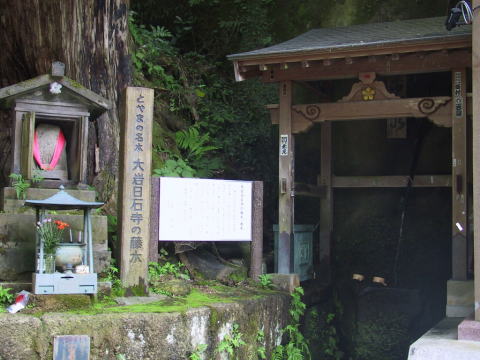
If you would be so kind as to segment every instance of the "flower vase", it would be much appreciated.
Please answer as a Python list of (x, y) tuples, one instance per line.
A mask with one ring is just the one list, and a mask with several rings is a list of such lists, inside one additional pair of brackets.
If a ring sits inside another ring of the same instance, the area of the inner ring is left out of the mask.
[(50, 274), (55, 273), (55, 254), (45, 254), (44, 259), (44, 267), (45, 271), (43, 272)]

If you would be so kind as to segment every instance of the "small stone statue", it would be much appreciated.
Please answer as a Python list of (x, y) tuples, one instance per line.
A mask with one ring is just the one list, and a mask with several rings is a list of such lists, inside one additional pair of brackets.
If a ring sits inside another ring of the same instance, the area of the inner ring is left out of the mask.
[(33, 153), (35, 170), (41, 170), (41, 176), (47, 179), (51, 179), (68, 180), (68, 170), (66, 148), (67, 142), (62, 130), (59, 126), (43, 123), (37, 126), (34, 134)]

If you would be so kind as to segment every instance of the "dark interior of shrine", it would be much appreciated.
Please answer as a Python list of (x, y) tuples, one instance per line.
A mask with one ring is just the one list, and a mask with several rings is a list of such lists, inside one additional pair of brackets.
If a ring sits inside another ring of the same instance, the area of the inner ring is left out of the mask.
[[(406, 187), (333, 188), (332, 282), (339, 303), (332, 305), (332, 309), (342, 308), (341, 326), (346, 349), (361, 346), (358, 341), (372, 341), (358, 332), (384, 332), (377, 338), (380, 343), (387, 337), (398, 338), (399, 343), (395, 354), (389, 354), (391, 359), (403, 358), (411, 342), (445, 316), (446, 296), (446, 282), (451, 278), (452, 256), (452, 187)], [(406, 138), (387, 138), (387, 119), (337, 121), (332, 124), (332, 175), (337, 176), (375, 176), (406, 175), (412, 178), (418, 175), (450, 175), (452, 164), (451, 128), (437, 126), (425, 118), (407, 118)], [(451, 72), (377, 78), (384, 81), (388, 90), (403, 97), (451, 96)], [(316, 124), (309, 131), (295, 136), (295, 182), (316, 184), (320, 168), (320, 125)], [(296, 84), (295, 103), (307, 103), (336, 101), (347, 94), (356, 79)], [(319, 224), (320, 202), (317, 197), (295, 196), (295, 224)], [(387, 287), (367, 294), (352, 287), (353, 273), (362, 274), (366, 279), (359, 287), (372, 286), (371, 279), (375, 276), (386, 278)], [(318, 269), (318, 225), (313, 240), (314, 267)], [(392, 327), (391, 321), (397, 316), (399, 321)], [(316, 272), (315, 277), (321, 279), (324, 274)], [(467, 92), (471, 91), (467, 84)]]

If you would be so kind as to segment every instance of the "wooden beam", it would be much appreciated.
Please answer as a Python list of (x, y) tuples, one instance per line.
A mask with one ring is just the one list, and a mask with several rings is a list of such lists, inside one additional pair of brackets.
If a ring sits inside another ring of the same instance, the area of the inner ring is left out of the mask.
[(333, 51), (330, 49), (323, 49), (315, 51), (292, 53), (269, 54), (265, 55), (256, 55), (249, 57), (231, 59), (238, 62), (240, 66), (248, 67), (252, 65), (257, 66), (260, 64), (270, 64), (291, 63), (304, 61), (327, 60), (351, 57), (378, 56), (385, 55), (413, 53), (428, 51), (471, 48), (471, 37), (467, 34), (464, 38), (458, 39), (440, 39), (435, 42), (429, 41), (425, 41), (412, 44), (387, 44), (359, 47), (352, 47), (338, 48)]
[(325, 187), (321, 186), (317, 186), (303, 183), (299, 183), (295, 182), (295, 196), (299, 196), (314, 197), (321, 198), (325, 197)]
[(317, 184), (325, 189), (325, 195), (320, 200), (319, 242), (319, 276), (330, 283), (331, 277), (331, 248), (333, 224), (333, 202), (332, 179), (332, 126), (331, 122), (325, 122), (321, 124), (321, 133), (320, 144), (321, 150), (320, 157), (320, 175)]
[[(473, 114), (472, 125), (472, 143), (473, 159), (472, 163), (473, 177), (473, 207), (474, 239), (474, 271), (475, 303), (475, 320), (480, 321), (480, 200), (480, 109), (480, 21), (479, 10), (473, 12), (472, 39), (472, 82), (473, 86), (472, 107)], [(473, 0), (473, 8), (480, 6), (480, 0)]]
[(294, 144), (292, 130), (292, 81), (286, 81), (279, 84), (279, 142), (280, 146), (279, 153), (279, 218), (278, 263), (277, 272), (287, 274), (293, 272), (293, 251), (292, 244), (293, 240), (294, 204), (293, 190), (294, 176)]
[[(332, 188), (398, 188), (406, 187), (408, 183), (408, 176), (332, 176)], [(451, 175), (419, 175), (414, 177), (413, 187), (451, 187)]]
[[(447, 127), (451, 126), (451, 112), (450, 97), (433, 97), (429, 98), (415, 98), (362, 101), (325, 103), (294, 105), (292, 108), (292, 131), (294, 134), (303, 132), (308, 130), (314, 123), (326, 121), (361, 120), (372, 119), (382, 119), (402, 117), (413, 117), (418, 118), (427, 117), (437, 125)], [(273, 124), (278, 124), (278, 105), (266, 105), (271, 113), (271, 120)]]
[(467, 201), (468, 197), (467, 178), (467, 146), (466, 103), (466, 68), (452, 69), (452, 158), (452, 265), (452, 280), (467, 280), (467, 246), (468, 224), (468, 216)]
[(355, 78), (362, 72), (375, 72), (380, 75), (398, 75), (433, 72), (450, 71), (452, 67), (471, 67), (471, 51), (468, 49), (461, 49), (448, 52), (416, 53), (402, 55), (398, 60), (394, 60), (391, 56), (376, 56), (373, 62), (371, 56), (356, 58), (354, 62), (349, 64), (339, 59), (328, 60), (330, 66), (325, 66), (324, 62), (314, 61), (309, 62), (310, 66), (308, 68), (302, 67), (300, 62), (289, 64), (289, 68), (282, 71), (276, 63), (269, 66), (269, 72), (262, 75), (262, 81), (267, 82), (276, 82), (285, 80), (306, 81), (310, 81), (330, 79)]

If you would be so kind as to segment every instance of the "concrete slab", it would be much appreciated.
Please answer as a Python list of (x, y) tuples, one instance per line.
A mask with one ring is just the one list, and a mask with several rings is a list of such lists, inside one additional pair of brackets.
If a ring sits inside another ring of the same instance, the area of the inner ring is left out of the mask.
[(408, 360), (480, 360), (480, 342), (461, 340), (457, 340), (457, 327), (464, 318), (445, 318), (410, 346)]

